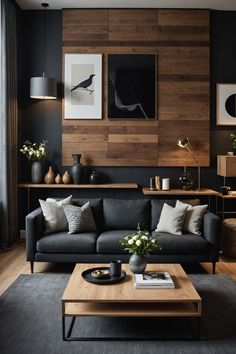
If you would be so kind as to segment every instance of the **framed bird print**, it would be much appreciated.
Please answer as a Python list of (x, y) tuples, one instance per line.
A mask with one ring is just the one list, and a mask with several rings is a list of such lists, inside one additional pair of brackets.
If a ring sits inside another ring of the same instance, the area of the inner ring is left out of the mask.
[(110, 54), (108, 57), (108, 119), (141, 119), (148, 120), (156, 118), (156, 58), (155, 54)]
[(64, 119), (102, 119), (102, 54), (65, 54), (64, 63)]

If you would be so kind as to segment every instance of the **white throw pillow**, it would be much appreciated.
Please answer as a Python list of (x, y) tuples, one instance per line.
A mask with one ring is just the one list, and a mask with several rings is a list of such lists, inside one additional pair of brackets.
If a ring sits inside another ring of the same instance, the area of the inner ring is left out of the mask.
[(201, 235), (201, 230), (202, 218), (204, 214), (207, 209), (208, 205), (204, 205), (192, 206), (184, 203), (178, 200), (177, 200), (176, 204), (176, 208), (183, 207), (184, 205), (187, 206), (187, 210), (184, 221), (183, 227), (183, 231), (197, 235)]
[(68, 234), (72, 234), (84, 232), (90, 232), (97, 231), (97, 230), (90, 205), (90, 202), (87, 202), (87, 203), (80, 207), (72, 205), (65, 205), (63, 206), (66, 217), (68, 224), (69, 231)]
[(66, 205), (71, 204), (72, 200), (72, 195), (62, 200), (58, 201), (54, 200), (56, 199), (48, 198), (46, 201), (39, 199), (40, 206), (41, 206), (44, 218), (45, 229), (45, 233), (51, 233), (60, 231), (64, 231), (68, 229), (68, 226), (67, 221), (63, 207), (63, 205)]
[(156, 231), (170, 233), (178, 235), (182, 235), (182, 229), (185, 216), (186, 212), (188, 206), (186, 205), (176, 208), (171, 206), (166, 203), (164, 203), (157, 228)]

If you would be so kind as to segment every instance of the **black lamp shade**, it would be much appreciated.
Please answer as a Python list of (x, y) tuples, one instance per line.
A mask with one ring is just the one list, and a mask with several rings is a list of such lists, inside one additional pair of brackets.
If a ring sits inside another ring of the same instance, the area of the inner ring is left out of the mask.
[(31, 98), (40, 99), (56, 99), (57, 97), (57, 89), (56, 82), (54, 78), (42, 77), (32, 77), (30, 80), (30, 96)]

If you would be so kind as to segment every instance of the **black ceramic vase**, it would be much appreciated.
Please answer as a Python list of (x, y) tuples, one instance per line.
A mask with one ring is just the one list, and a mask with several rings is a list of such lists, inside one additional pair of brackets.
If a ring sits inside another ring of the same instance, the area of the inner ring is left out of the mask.
[(74, 163), (71, 169), (71, 173), (74, 184), (80, 184), (82, 183), (83, 173), (83, 166), (80, 162), (81, 154), (72, 154), (74, 161)]
[(100, 174), (95, 171), (97, 170), (93, 170), (89, 177), (89, 180), (91, 184), (99, 184), (101, 182), (101, 178)]
[(42, 162), (40, 161), (34, 161), (31, 167), (31, 177), (32, 183), (37, 184), (41, 183), (43, 178), (43, 171)]

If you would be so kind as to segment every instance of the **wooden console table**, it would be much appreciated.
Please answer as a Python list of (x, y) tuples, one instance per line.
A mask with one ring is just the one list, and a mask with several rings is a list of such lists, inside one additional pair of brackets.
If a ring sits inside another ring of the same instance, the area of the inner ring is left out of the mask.
[(118, 183), (98, 184), (42, 184), (24, 183), (20, 183), (19, 185), (18, 183), (18, 188), (23, 188), (27, 189), (28, 199), (28, 212), (30, 212), (30, 193), (31, 189), (138, 189), (138, 184), (134, 183)]
[(149, 187), (145, 187), (144, 189), (143, 187), (143, 194), (146, 195), (163, 197), (168, 196), (174, 196), (172, 197), (181, 196), (192, 196), (196, 197), (200, 196), (204, 196), (208, 197), (208, 205), (210, 210), (211, 201), (212, 196), (217, 198), (220, 194), (219, 192), (211, 189), (206, 188), (202, 188), (199, 190), (191, 190), (187, 191), (182, 189), (172, 189), (164, 191), (162, 190), (150, 190), (150, 188)]

